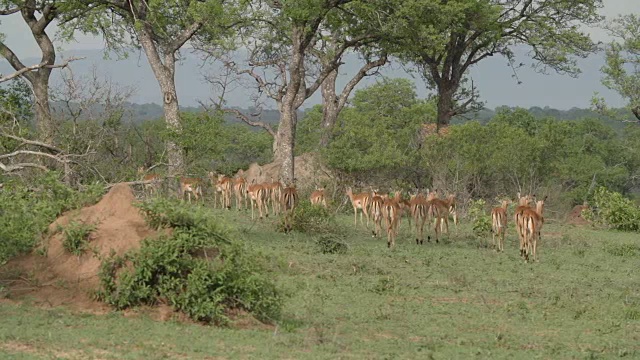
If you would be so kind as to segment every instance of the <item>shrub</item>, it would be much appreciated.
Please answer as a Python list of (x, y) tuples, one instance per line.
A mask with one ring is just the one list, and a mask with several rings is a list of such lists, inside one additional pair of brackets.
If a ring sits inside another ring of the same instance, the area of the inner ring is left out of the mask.
[(91, 233), (96, 229), (96, 225), (94, 224), (72, 221), (70, 221), (68, 225), (64, 227), (61, 227), (63, 232), (63, 239), (62, 244), (65, 250), (79, 257), (87, 249)]
[(320, 252), (324, 254), (345, 254), (348, 250), (348, 246), (340, 237), (333, 235), (328, 234), (319, 236), (315, 241), (317, 245)]
[[(311, 204), (309, 200), (301, 200), (298, 204), (290, 216), (293, 230), (304, 233), (311, 234), (333, 234), (338, 235), (342, 234), (342, 228), (338, 225), (334, 215), (327, 209), (321, 206)], [(285, 224), (284, 215), (277, 224), (277, 231), (284, 232)]]
[(491, 218), (486, 214), (485, 207), (486, 203), (483, 199), (479, 199), (471, 202), (468, 213), (472, 221), (474, 234), (477, 238), (481, 238), (486, 236), (490, 233), (492, 228), (491, 223)]
[(593, 200), (594, 206), (593, 210), (586, 210), (584, 214), (586, 218), (595, 222), (614, 229), (625, 231), (640, 231), (640, 208), (630, 200), (624, 197), (619, 193), (610, 191), (603, 187), (599, 187), (594, 194)]
[(228, 320), (227, 313), (230, 309), (244, 309), (262, 321), (272, 321), (279, 318), (282, 305), (282, 298), (279, 291), (271, 281), (265, 277), (247, 249), (231, 239), (229, 229), (204, 209), (163, 200), (154, 200), (150, 203), (142, 203), (139, 208), (145, 209), (148, 221), (160, 221), (166, 224), (173, 224), (171, 236), (143, 240), (140, 249), (121, 256), (111, 255), (103, 260), (100, 272), (101, 289), (97, 293), (99, 299), (119, 309), (144, 304), (154, 304), (161, 301), (166, 301), (177, 310), (183, 312), (193, 319), (207, 323), (225, 324)]
[(42, 176), (31, 179), (28, 183), (13, 179), (4, 183), (4, 187), (0, 192), (0, 264), (12, 257), (30, 251), (40, 238), (41, 234), (45, 232), (50, 223), (54, 221), (62, 212), (95, 203), (104, 191), (104, 187), (98, 184), (90, 186), (82, 192), (72, 189), (60, 182), (56, 173), (50, 172)]

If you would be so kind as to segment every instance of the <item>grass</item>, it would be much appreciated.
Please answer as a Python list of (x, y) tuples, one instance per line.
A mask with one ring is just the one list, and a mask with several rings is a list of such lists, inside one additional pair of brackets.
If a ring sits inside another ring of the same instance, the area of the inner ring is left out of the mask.
[(415, 245), (404, 221), (395, 251), (388, 251), (385, 239), (373, 239), (362, 226), (353, 230), (353, 216), (339, 216), (338, 223), (348, 228), (346, 254), (322, 254), (314, 238), (298, 233), (286, 235), (274, 232), (275, 220), (271, 218), (255, 225), (247, 215), (227, 210), (224, 215), (235, 224), (252, 248), (264, 255), (264, 264), (287, 294), (283, 320), (272, 329), (216, 328), (172, 321), (158, 322), (144, 316), (129, 318), (116, 312), (106, 315), (78, 314), (65, 309), (41, 309), (27, 304), (0, 304), (0, 358), (95, 358), (118, 359), (159, 358), (289, 358), (293, 359), (382, 358), (481, 358), (502, 359), (561, 358), (590, 359), (619, 357), (640, 358), (640, 251), (636, 234), (600, 231), (549, 222), (545, 227), (539, 249), (540, 263), (526, 264), (519, 259), (513, 228), (508, 230), (504, 253), (497, 254), (486, 245), (492, 240), (477, 241), (469, 224), (462, 225), (439, 244)]

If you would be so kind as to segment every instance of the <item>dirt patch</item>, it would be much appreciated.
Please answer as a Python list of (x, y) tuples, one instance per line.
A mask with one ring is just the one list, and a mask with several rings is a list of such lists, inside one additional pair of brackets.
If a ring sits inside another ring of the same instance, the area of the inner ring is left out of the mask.
[(582, 211), (588, 209), (588, 205), (576, 205), (567, 216), (567, 221), (565, 221), (569, 224), (578, 225), (585, 225), (589, 224), (589, 221), (585, 219), (582, 215)]
[[(316, 185), (320, 186), (331, 178), (331, 172), (318, 160), (316, 155), (312, 153), (306, 153), (294, 158), (294, 162), (296, 182), (299, 186), (306, 186), (313, 187)], [(270, 182), (275, 181), (280, 179), (280, 173), (282, 164), (279, 162), (275, 162), (261, 166), (256, 163), (251, 164), (248, 169), (236, 175), (245, 177), (248, 183), (252, 183), (255, 179), (255, 183)]]
[[(64, 214), (49, 226), (49, 239), (43, 243), (44, 256), (35, 251), (31, 254), (11, 260), (0, 272), (0, 279), (9, 285), (11, 297), (17, 299), (29, 298), (34, 300), (36, 304), (46, 306), (68, 306), (72, 308), (97, 312), (108, 311), (107, 305), (94, 301), (93, 294), (99, 285), (98, 273), (101, 262), (100, 258), (106, 256), (113, 251), (120, 256), (129, 250), (139, 248), (142, 239), (156, 235), (156, 231), (149, 228), (137, 208), (132, 205), (136, 200), (131, 188), (125, 184), (117, 184), (95, 205)], [(65, 250), (62, 244), (63, 236), (59, 228), (67, 225), (72, 221), (95, 224), (96, 228), (91, 234), (89, 245), (90, 249), (80, 256), (76, 256)]]

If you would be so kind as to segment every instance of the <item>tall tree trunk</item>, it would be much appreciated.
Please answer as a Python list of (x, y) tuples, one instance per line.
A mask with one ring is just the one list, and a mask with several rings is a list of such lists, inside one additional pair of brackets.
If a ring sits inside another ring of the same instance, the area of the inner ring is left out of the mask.
[(339, 105), (339, 100), (335, 89), (338, 72), (335, 68), (325, 79), (321, 86), (322, 104), (323, 104), (322, 111), (321, 135), (319, 144), (321, 148), (327, 146), (332, 136), (332, 132), (341, 108)]
[(289, 107), (283, 107), (280, 112), (280, 120), (278, 129), (274, 141), (275, 147), (274, 156), (274, 160), (281, 164), (280, 178), (287, 185), (292, 184), (295, 175), (294, 156), (295, 134), (297, 119), (297, 114), (296, 110)]
[(49, 144), (54, 144), (55, 128), (51, 114), (49, 102), (49, 81), (51, 69), (45, 69), (41, 68), (35, 75), (31, 83), (35, 100), (35, 109), (36, 121), (39, 138), (42, 142)]
[[(169, 130), (179, 133), (182, 129), (180, 120), (179, 107), (175, 83), (175, 52), (169, 52), (164, 55), (164, 64), (160, 57), (159, 52), (154, 42), (150, 31), (143, 26), (138, 33), (140, 42), (144, 50), (150, 65), (158, 82), (163, 95), (163, 108), (165, 117), (165, 121)], [(170, 140), (165, 143), (167, 152), (168, 168), (168, 178), (175, 178), (184, 174), (184, 168), (185, 164), (183, 150), (174, 142)]]
[(438, 86), (437, 116), (437, 129), (448, 126), (450, 121), (454, 114), (454, 102), (453, 98), (455, 91), (454, 87), (448, 85)]

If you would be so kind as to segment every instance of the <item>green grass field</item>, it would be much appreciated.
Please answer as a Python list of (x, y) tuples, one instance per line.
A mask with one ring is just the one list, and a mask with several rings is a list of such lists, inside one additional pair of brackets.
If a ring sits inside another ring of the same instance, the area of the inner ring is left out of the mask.
[(233, 211), (226, 214), (247, 242), (265, 257), (265, 265), (287, 295), (283, 320), (273, 327), (238, 328), (218, 328), (174, 321), (158, 322), (146, 316), (126, 317), (117, 312), (106, 315), (81, 314), (65, 309), (43, 309), (30, 306), (27, 301), (20, 305), (0, 304), (0, 358), (145, 359), (174, 358), (243, 358), (334, 359), (338, 358), (397, 359), (536, 358), (553, 359), (640, 358), (640, 245), (637, 234), (600, 231), (548, 222), (545, 227), (539, 249), (539, 263), (526, 264), (519, 258), (514, 231), (510, 227), (504, 253), (498, 254), (484, 243), (474, 239), (469, 225), (465, 223), (438, 244), (415, 245), (404, 220), (395, 250), (386, 249), (386, 239), (373, 239), (363, 227), (353, 231), (353, 216), (339, 216), (339, 222), (348, 228), (348, 252), (344, 254), (322, 254), (311, 237), (297, 233), (286, 235), (274, 232), (272, 219), (256, 226), (245, 216)]

